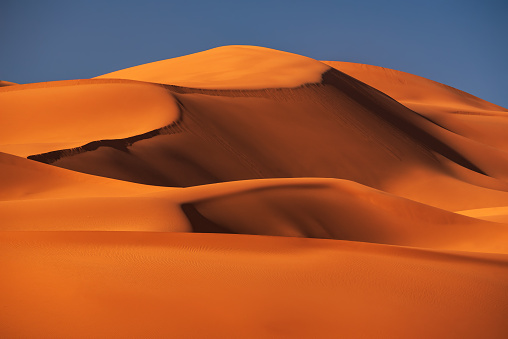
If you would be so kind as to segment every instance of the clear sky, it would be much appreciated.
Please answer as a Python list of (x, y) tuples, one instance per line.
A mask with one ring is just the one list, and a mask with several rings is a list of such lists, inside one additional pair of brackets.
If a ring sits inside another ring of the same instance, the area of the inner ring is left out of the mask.
[(286, 1), (269, 0), (231, 1), (213, 0), (145, 1), (69, 0), (0, 0), (0, 79), (21, 83), (86, 78), (141, 64), (188, 54), (224, 45), (241, 44), (262, 46), (291, 52), (322, 60), (350, 61), (387, 67), (423, 76), (463, 90), (504, 107), (508, 107), (508, 0), (412, 0)]

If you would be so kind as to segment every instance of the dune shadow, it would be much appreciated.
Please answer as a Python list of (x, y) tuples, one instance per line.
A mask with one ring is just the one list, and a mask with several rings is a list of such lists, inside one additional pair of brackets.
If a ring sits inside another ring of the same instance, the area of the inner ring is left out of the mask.
[(188, 203), (186, 204), (182, 204), (181, 208), (191, 225), (193, 232), (198, 233), (223, 233), (236, 234), (236, 233), (227, 228), (215, 223), (204, 216), (199, 212), (193, 204)]

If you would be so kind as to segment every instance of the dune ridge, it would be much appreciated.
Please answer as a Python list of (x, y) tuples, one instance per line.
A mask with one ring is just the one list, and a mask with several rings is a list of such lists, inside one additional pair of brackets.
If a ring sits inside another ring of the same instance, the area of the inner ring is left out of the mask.
[(137, 80), (175, 85), (186, 87), (208, 88), (215, 89), (233, 89), (272, 88), (295, 87), (307, 83), (319, 82), (321, 74), (331, 67), (313, 59), (290, 53), (262, 47), (241, 45), (219, 47), (189, 55), (150, 63), (125, 69), (96, 77), (99, 78), (108, 78)]
[[(0, 88), (0, 111), (17, 113), (4, 114), (2, 121), (0, 143), (0, 151), (23, 156), (35, 153), (51, 151), (60, 148), (76, 147), (106, 137), (111, 138), (126, 137), (147, 132), (172, 123), (179, 115), (177, 104), (167, 92), (158, 85), (129, 81), (110, 81), (78, 80), (37, 84), (19, 85)], [(110, 119), (114, 119), (114, 125), (110, 124)], [(138, 118), (143, 113), (143, 120)]]
[(0, 80), (0, 87), (4, 87), (8, 86), (17, 85), (17, 84), (12, 82)]
[[(398, 71), (375, 66), (343, 62), (322, 61), (326, 64), (354, 77), (363, 82), (385, 93), (409, 108), (423, 115), (434, 122), (458, 134), (504, 151), (508, 151), (507, 143), (505, 138), (507, 109), (478, 98), (470, 94), (440, 83), (414, 75)], [(486, 129), (490, 133), (483, 133)], [(479, 124), (483, 128), (477, 128)]]
[(19, 85), (0, 82), (0, 263), (3, 272), (0, 287), (0, 333), (0, 337), (75, 337), (290, 338), (385, 337), (422, 338), (504, 338), (508, 336), (508, 180), (507, 110), (459, 90), (414, 75), (375, 66), (312, 59), (290, 53), (254, 46), (227, 46), (117, 71), (94, 78)]

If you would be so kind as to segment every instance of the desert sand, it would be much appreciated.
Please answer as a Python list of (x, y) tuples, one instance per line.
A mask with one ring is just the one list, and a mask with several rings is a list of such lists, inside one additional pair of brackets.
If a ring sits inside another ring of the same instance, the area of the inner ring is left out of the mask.
[(255, 46), (226, 46), (199, 53), (128, 68), (93, 78), (30, 84), (0, 84), (0, 253), (2, 272), (0, 283), (0, 338), (152, 338), (508, 338), (508, 162), (508, 110), (461, 91), (415, 75), (375, 66), (320, 60)]
[(17, 84), (12, 82), (1, 80), (0, 81), (0, 87), (9, 86), (15, 85)]

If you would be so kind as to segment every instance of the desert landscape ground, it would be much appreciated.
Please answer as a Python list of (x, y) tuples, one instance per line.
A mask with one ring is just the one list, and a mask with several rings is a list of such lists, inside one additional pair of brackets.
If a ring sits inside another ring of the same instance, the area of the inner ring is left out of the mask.
[(0, 256), (2, 271), (0, 282), (0, 337), (5, 338), (376, 338), (508, 338), (508, 110), (451, 87), (415, 75), (375, 66), (337, 61), (320, 61), (282, 51), (252, 46), (225, 46), (186, 56), (141, 65), (92, 78), (17, 85), (4, 78), (0, 83)]

